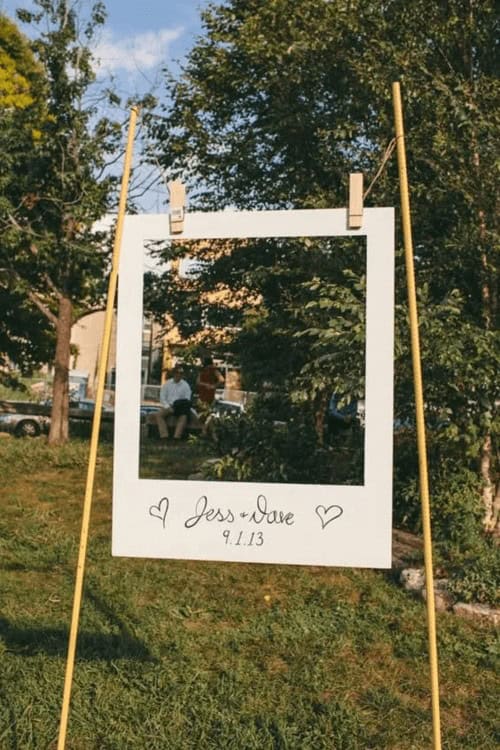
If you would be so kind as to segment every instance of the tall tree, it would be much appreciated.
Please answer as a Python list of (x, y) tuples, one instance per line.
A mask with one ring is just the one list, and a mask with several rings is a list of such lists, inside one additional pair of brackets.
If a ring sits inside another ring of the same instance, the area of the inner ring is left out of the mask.
[(113, 179), (105, 175), (106, 161), (116, 148), (120, 127), (107, 119), (97, 119), (97, 97), (91, 98), (95, 76), (90, 44), (96, 29), (105, 22), (105, 8), (99, 1), (93, 5), (86, 21), (78, 15), (77, 4), (64, 0), (34, 0), (34, 11), (18, 10), (18, 17), (22, 22), (35, 25), (41, 31), (31, 44), (37, 64), (43, 69), (45, 101), (44, 116), (37, 125), (37, 136), (29, 147), (17, 151), (12, 166), (17, 178), (9, 183), (7, 192), (9, 204), (3, 211), (4, 265), (8, 271), (12, 291), (31, 304), (49, 323), (55, 334), (53, 398), (49, 443), (66, 441), (68, 434), (68, 382), (71, 328), (76, 319), (94, 307), (102, 296), (108, 257), (101, 237), (91, 229), (109, 206)]
[[(45, 81), (42, 67), (37, 62), (28, 41), (7, 17), (0, 15), (0, 148), (2, 155), (0, 166), (0, 215), (3, 221), (16, 210), (11, 200), (19, 177), (16, 167), (22, 154), (32, 151), (40, 134), (40, 124), (45, 115)], [(10, 380), (9, 362), (16, 362), (23, 372), (29, 372), (35, 365), (48, 360), (51, 355), (54, 337), (50, 326), (42, 314), (31, 306), (23, 294), (15, 289), (9, 261), (5, 262), (4, 256), (9, 257), (11, 250), (4, 236), (0, 253), (0, 378)]]
[[(445, 412), (449, 419), (440, 456), (447, 455), (454, 461), (472, 462), (483, 482), (484, 527), (491, 531), (498, 528), (500, 506), (495, 481), (495, 408), (498, 344), (493, 331), (496, 312), (494, 247), (496, 206), (495, 144), (498, 138), (498, 80), (495, 67), (498, 50), (498, 20), (492, 0), (464, 0), (363, 2), (356, 0), (231, 0), (208, 8), (203, 15), (205, 33), (196, 43), (179, 78), (170, 82), (172, 100), (163, 125), (155, 125), (162, 164), (189, 182), (192, 204), (204, 207), (231, 205), (247, 208), (265, 206), (319, 207), (344, 205), (346, 175), (355, 169), (374, 175), (394, 131), (390, 89), (392, 80), (403, 81), (418, 284), (419, 288), (428, 415)], [(401, 418), (413, 417), (413, 393), (407, 332), (405, 276), (399, 252), (397, 286), (396, 408)], [(378, 205), (398, 203), (397, 169), (392, 159), (372, 189), (368, 202)], [(259, 287), (259, 273), (254, 269), (252, 279)]]

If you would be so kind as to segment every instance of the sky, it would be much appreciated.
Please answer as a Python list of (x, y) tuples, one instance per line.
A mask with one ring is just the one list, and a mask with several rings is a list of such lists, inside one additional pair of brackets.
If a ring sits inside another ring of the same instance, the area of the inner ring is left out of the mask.
[(108, 11), (108, 18), (95, 54), (100, 58), (103, 70), (114, 75), (121, 91), (124, 95), (128, 87), (141, 91), (153, 89), (157, 90), (161, 82), (161, 68), (165, 66), (175, 71), (186, 53), (190, 49), (201, 30), (200, 21), (200, 8), (208, 3), (201, 0), (139, 0), (135, 3), (125, 0), (109, 0), (105, 3)]
[[(200, 10), (208, 4), (208, 0), (117, 0), (104, 0), (108, 16), (106, 23), (100, 29), (93, 48), (94, 53), (99, 62), (98, 78), (107, 85), (111, 82), (111, 88), (125, 101), (138, 95), (151, 91), (160, 101), (164, 95), (162, 68), (166, 67), (174, 73), (179, 70), (179, 66), (201, 32)], [(147, 212), (163, 210), (168, 197), (167, 190), (164, 184), (159, 184), (138, 200), (141, 209)], [(16, 8), (32, 9), (32, 0), (0, 0), (0, 11), (14, 19)], [(77, 0), (83, 9), (91, 7), (91, 0)], [(21, 30), (29, 36), (29, 26), (19, 23)]]
[[(159, 86), (160, 79), (160, 68), (165, 65), (175, 71), (200, 31), (200, 9), (208, 4), (208, 0), (138, 0), (134, 2), (127, 0), (104, 0), (108, 15), (107, 24), (100, 30), (95, 53), (101, 62), (101, 74), (114, 75), (119, 92), (125, 96)], [(32, 0), (0, 0), (0, 10), (15, 19), (15, 8), (32, 8)], [(90, 7), (92, 0), (79, 0), (82, 7)], [(25, 34), (28, 28), (20, 24)]]

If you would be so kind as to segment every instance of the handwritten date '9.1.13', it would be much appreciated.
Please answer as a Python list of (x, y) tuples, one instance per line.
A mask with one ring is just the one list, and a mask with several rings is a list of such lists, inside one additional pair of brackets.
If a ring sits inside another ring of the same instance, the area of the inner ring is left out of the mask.
[(264, 545), (264, 536), (262, 532), (255, 532), (233, 531), (227, 529), (222, 532), (226, 545), (243, 546), (253, 546), (258, 547)]

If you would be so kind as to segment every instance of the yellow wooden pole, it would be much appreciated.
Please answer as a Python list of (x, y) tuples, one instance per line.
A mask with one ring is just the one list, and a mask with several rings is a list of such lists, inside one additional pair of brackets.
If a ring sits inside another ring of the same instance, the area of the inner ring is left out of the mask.
[(80, 542), (76, 574), (71, 625), (70, 630), (64, 687), (57, 750), (64, 750), (65, 745), (74, 666), (83, 584), (94, 481), (107, 363), (110, 345), (114, 305), (117, 283), (119, 258), (126, 207), (137, 112), (137, 108), (132, 108), (129, 121), (129, 128), (122, 180), (112, 259), (112, 266), (109, 281), (103, 338), (99, 363), (97, 389), (92, 427), (88, 468), (82, 518)]
[(400, 86), (399, 82), (394, 82), (392, 86), (400, 186), (402, 222), (405, 252), (409, 310), (416, 414), (417, 439), (419, 462), (419, 471), (424, 543), (424, 559), (426, 583), (428, 636), (432, 699), (433, 733), (433, 750), (441, 750), (439, 685), (435, 608), (429, 492), (422, 378), (417, 309), (412, 234), (403, 122)]

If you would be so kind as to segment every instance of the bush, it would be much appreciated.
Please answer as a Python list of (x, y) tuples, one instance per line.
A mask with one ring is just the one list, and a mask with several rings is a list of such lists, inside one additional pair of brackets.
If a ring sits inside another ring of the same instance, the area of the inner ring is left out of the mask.
[[(431, 470), (430, 493), (432, 532), (436, 561), (444, 570), (449, 580), (449, 589), (458, 598), (464, 601), (474, 601), (497, 605), (500, 586), (500, 551), (495, 542), (483, 533), (482, 522), (481, 483), (476, 473), (466, 467), (457, 468), (456, 462), (450, 459), (441, 461), (438, 467)], [(395, 469), (395, 481), (394, 516), (396, 525), (404, 527), (416, 533), (421, 533), (421, 510), (419, 484), (413, 473), (418, 470), (416, 445), (413, 443), (413, 457), (411, 453), (410, 441), (399, 437), (399, 459), (403, 459)], [(404, 482), (403, 466), (412, 473)]]
[(346, 438), (340, 451), (333, 446), (324, 447), (319, 443), (312, 416), (306, 409), (291, 403), (286, 396), (276, 393), (271, 393), (256, 399), (250, 411), (242, 417), (230, 417), (219, 420), (215, 427), (215, 437), (221, 458), (210, 468), (216, 479), (249, 481), (324, 484), (361, 484), (363, 480), (363, 441), (360, 433), (354, 432)]
[(498, 607), (500, 603), (500, 549), (491, 539), (483, 538), (478, 546), (472, 551), (459, 556), (456, 560), (450, 561), (449, 574), (449, 590), (457, 599), (467, 602), (473, 601)]
[(482, 543), (482, 516), (481, 487), (478, 475), (466, 468), (459, 468), (452, 462), (443, 462), (430, 485), (430, 489), (433, 519), (433, 536), (438, 545), (449, 554), (461, 550), (471, 550)]

